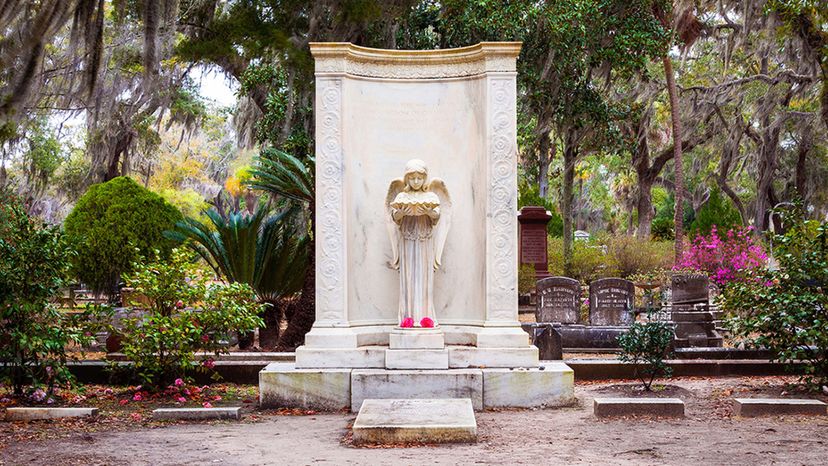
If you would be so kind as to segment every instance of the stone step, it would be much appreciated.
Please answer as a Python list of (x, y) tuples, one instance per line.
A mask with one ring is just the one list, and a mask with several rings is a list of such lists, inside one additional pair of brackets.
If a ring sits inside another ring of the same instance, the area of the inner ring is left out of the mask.
[(78, 407), (72, 408), (25, 407), (12, 407), (6, 409), (5, 419), (8, 421), (27, 421), (65, 418), (84, 417), (94, 417), (98, 415), (98, 408), (82, 408)]
[(387, 349), (385, 355), (385, 367), (388, 369), (449, 369), (449, 350), (444, 348), (442, 349)]
[(810, 399), (783, 399), (761, 398), (733, 398), (734, 415), (744, 417), (753, 417), (769, 415), (828, 415), (828, 405), (822, 401)]
[(153, 419), (158, 420), (209, 420), (226, 419), (237, 420), (241, 419), (241, 407), (215, 407), (211, 408), (162, 408), (153, 410)]
[(675, 398), (594, 398), (594, 413), (596, 417), (637, 416), (674, 417), (683, 417), (685, 413), (685, 406), (682, 400)]
[(714, 320), (712, 314), (708, 311), (672, 311), (672, 320), (677, 323), (682, 322), (711, 322)]
[(426, 399), (469, 398), (475, 410), (483, 410), (483, 372), (479, 369), (417, 370), (354, 369), (351, 373), (351, 411), (357, 412), (365, 399), (404, 399), (419, 398)]
[(471, 399), (365, 399), (362, 404), (353, 426), (353, 442), (358, 445), (367, 444), (436, 443), (462, 443), (477, 442), (477, 426)]

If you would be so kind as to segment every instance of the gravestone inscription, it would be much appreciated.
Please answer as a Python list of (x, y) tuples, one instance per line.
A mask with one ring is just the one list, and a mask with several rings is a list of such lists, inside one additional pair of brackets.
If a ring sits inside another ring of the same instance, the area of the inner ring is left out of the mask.
[(709, 297), (709, 281), (707, 276), (703, 274), (678, 274), (673, 276), (671, 281), (672, 299), (672, 304), (696, 304), (700, 303), (704, 304), (708, 303)]
[(576, 324), (580, 319), (580, 305), (581, 288), (579, 281), (566, 277), (550, 277), (538, 281), (536, 285), (537, 295), (536, 322), (555, 322), (565, 324)]
[(592, 325), (628, 325), (633, 321), (634, 291), (634, 284), (630, 281), (619, 278), (606, 278), (593, 281), (590, 285), (589, 303), (590, 307), (590, 321)]

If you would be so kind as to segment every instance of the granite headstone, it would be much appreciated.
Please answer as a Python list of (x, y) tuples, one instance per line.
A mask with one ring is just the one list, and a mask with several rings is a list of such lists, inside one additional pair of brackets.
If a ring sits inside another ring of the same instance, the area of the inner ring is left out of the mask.
[(521, 210), (518, 216), (519, 227), (519, 251), (520, 263), (534, 266), (537, 279), (545, 278), (549, 276), (548, 267), (547, 224), (552, 217), (544, 207), (534, 206), (525, 206)]
[(696, 304), (700, 303), (704, 304), (708, 303), (709, 297), (709, 281), (707, 276), (703, 274), (679, 274), (673, 275), (671, 283), (672, 299), (672, 304)]
[(580, 305), (581, 287), (579, 281), (566, 277), (550, 277), (538, 281), (536, 285), (537, 295), (536, 322), (553, 322), (565, 324), (574, 324), (580, 321)]
[(590, 320), (592, 325), (612, 326), (617, 325), (628, 325), (632, 322), (635, 291), (634, 284), (630, 281), (619, 278), (606, 278), (593, 281), (590, 285), (589, 303), (590, 307)]

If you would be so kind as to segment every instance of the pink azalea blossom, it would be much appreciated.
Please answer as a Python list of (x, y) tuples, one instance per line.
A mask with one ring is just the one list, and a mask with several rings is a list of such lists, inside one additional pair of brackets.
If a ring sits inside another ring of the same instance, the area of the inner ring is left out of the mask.
[(185, 397), (181, 396), (177, 398), (177, 401), (181, 403), (185, 403), (187, 401)]
[(135, 393), (132, 399), (134, 401), (142, 401), (143, 399), (142, 395), (139, 393)]
[(174, 381), (174, 385), (177, 387), (180, 387), (184, 385), (184, 381), (180, 378), (178, 378)]
[(767, 256), (761, 244), (754, 241), (750, 228), (744, 229), (728, 230), (725, 239), (720, 238), (714, 225), (709, 235), (697, 235), (674, 268), (679, 269), (695, 269), (705, 272), (713, 283), (723, 285), (732, 281), (741, 279), (745, 271), (765, 266)]
[(203, 408), (211, 408), (213, 407), (211, 403), (209, 402), (205, 402), (202, 404)]
[(210, 358), (202, 361), (202, 365), (207, 368), (209, 369), (213, 369), (215, 366), (215, 360), (211, 358)]

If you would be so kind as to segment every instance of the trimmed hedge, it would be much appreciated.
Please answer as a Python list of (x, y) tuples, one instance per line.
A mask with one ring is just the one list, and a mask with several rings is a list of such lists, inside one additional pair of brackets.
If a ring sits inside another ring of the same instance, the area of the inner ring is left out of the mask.
[(98, 294), (114, 294), (123, 273), (132, 272), (132, 264), (138, 260), (139, 256), (150, 257), (157, 249), (163, 258), (167, 258), (175, 243), (163, 237), (162, 233), (173, 228), (176, 222), (182, 219), (182, 214), (160, 196), (144, 188), (128, 177), (118, 177), (104, 183), (94, 185), (81, 197), (64, 223), (65, 230), (77, 253), (72, 262), (72, 270), (75, 277)]

